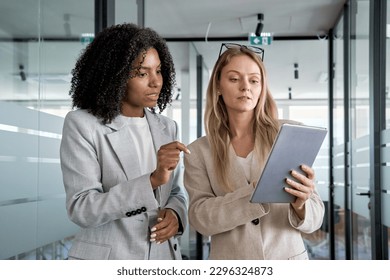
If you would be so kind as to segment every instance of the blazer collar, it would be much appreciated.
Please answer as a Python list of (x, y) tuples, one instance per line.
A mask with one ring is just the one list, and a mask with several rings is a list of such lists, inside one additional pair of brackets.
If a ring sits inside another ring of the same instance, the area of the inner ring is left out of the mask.
[(109, 123), (105, 124), (107, 126), (116, 131), (121, 130), (126, 124), (125, 119), (119, 115)]
[(147, 119), (149, 126), (156, 153), (160, 148), (161, 146), (170, 142), (172, 142), (172, 136), (169, 131), (168, 129), (162, 120), (162, 118), (159, 114), (150, 112), (149, 110), (145, 110), (145, 115)]

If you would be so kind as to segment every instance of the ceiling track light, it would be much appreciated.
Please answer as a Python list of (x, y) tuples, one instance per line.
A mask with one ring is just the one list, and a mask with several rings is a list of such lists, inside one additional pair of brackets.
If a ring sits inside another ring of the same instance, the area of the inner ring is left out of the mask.
[(258, 17), (258, 21), (259, 21), (256, 27), (255, 35), (257, 36), (261, 36), (261, 34), (263, 30), (264, 25), (263, 25), (262, 21), (264, 20), (264, 15), (262, 14), (258, 14), (257, 17)]
[(299, 78), (298, 63), (294, 63), (294, 79), (299, 79)]
[(24, 70), (24, 65), (22, 64), (20, 64), (19, 67), (20, 72), (19, 73), (21, 80), (22, 81), (26, 81), (26, 74)]

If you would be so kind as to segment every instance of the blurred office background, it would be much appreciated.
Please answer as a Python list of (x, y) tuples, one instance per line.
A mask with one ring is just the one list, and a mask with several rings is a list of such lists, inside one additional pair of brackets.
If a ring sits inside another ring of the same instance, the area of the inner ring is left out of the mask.
[[(390, 135), (389, 78), (390, 0), (217, 0), (82, 0), (0, 0), (0, 259), (65, 259), (74, 234), (79, 229), (68, 220), (65, 208), (65, 197), (59, 158), (59, 147), (64, 116), (72, 109), (69, 94), (71, 71), (79, 54), (101, 29), (116, 23), (131, 22), (153, 28), (166, 39), (173, 55), (177, 73), (177, 83), (172, 104), (163, 113), (179, 122), (182, 140), (186, 145), (203, 135), (203, 114), (206, 86), (222, 42), (256, 44), (265, 49), (264, 61), (267, 69), (270, 88), (278, 106), (280, 117), (328, 128), (329, 132), (315, 163), (317, 187), (326, 206), (325, 220), (320, 230), (304, 237), (311, 259), (389, 259), (390, 193)], [(189, 259), (207, 259), (210, 239), (189, 228), (181, 239), (183, 257)], [(255, 42), (250, 39), (260, 22), (263, 26), (261, 37), (267, 41)]]

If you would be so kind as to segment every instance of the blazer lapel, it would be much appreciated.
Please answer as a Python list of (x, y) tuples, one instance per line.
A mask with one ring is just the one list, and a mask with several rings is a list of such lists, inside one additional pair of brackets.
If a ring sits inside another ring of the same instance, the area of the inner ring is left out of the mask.
[(126, 128), (126, 124), (122, 118), (118, 116), (110, 123), (106, 125), (112, 129), (112, 133), (107, 134), (107, 137), (112, 147), (120, 162), (128, 180), (140, 175), (140, 166), (138, 157), (136, 151), (134, 147), (134, 143), (127, 129)]
[[(160, 147), (172, 141), (172, 136), (169, 132), (168, 129), (162, 121), (159, 115), (151, 113), (149, 110), (145, 110), (145, 114), (147, 118), (156, 154)], [(159, 187), (155, 192), (157, 200), (161, 208), (169, 198), (171, 188), (165, 187)]]
[[(126, 128), (126, 124), (122, 118), (118, 116), (110, 123), (105, 125), (112, 129), (112, 132), (107, 135), (108, 140), (120, 162), (128, 180), (139, 176), (141, 172), (137, 153), (134, 147), (134, 143)], [(149, 126), (155, 151), (156, 153), (161, 146), (172, 141), (172, 136), (170, 135), (168, 130), (158, 115), (154, 114), (147, 110), (144, 110)], [(163, 190), (170, 188), (162, 188), (161, 194), (159, 191), (158, 195), (165, 197), (166, 195)], [(157, 198), (160, 200), (160, 197)]]
[(145, 111), (145, 115), (147, 118), (154, 146), (156, 153), (162, 145), (166, 144), (172, 141), (171, 137), (168, 132), (166, 126), (161, 121), (160, 117), (156, 114), (151, 113), (149, 110), (143, 110)]

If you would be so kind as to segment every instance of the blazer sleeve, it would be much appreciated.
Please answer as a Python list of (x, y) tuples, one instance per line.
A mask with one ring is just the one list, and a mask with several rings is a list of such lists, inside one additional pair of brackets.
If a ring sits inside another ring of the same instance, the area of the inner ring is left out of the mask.
[(119, 182), (107, 191), (102, 184), (102, 174), (101, 169), (104, 168), (97, 155), (97, 150), (102, 148), (96, 144), (97, 139), (93, 135), (92, 131), (97, 130), (99, 126), (96, 119), (79, 114), (72, 114), (75, 112), (69, 112), (65, 119), (60, 149), (60, 157), (64, 183), (66, 194), (66, 204), (69, 218), (75, 223), (82, 227), (96, 227), (118, 219), (125, 218), (133, 211), (147, 210), (159, 208), (153, 193), (150, 181), (149, 173), (128, 181)]
[(184, 184), (188, 192), (190, 201), (189, 210), (189, 222), (201, 234), (209, 236), (229, 231), (235, 228), (250, 222), (255, 219), (260, 218), (269, 212), (269, 204), (263, 204), (249, 203), (250, 197), (253, 191), (253, 187), (249, 184), (241, 187), (232, 192), (221, 195), (216, 195), (213, 189), (218, 187), (211, 183), (209, 174), (213, 173), (212, 164), (206, 166), (205, 161), (211, 161), (210, 157), (205, 158), (203, 152), (193, 146), (190, 146), (191, 154), (184, 157), (185, 168), (184, 179)]
[(296, 229), (301, 231), (301, 232), (309, 234), (317, 230), (321, 227), (323, 220), (325, 209), (324, 204), (319, 195), (317, 191), (314, 191), (310, 198), (305, 202), (305, 216), (303, 220), (298, 217), (291, 205), (290, 204), (289, 211), (289, 221), (292, 227), (296, 228)]

